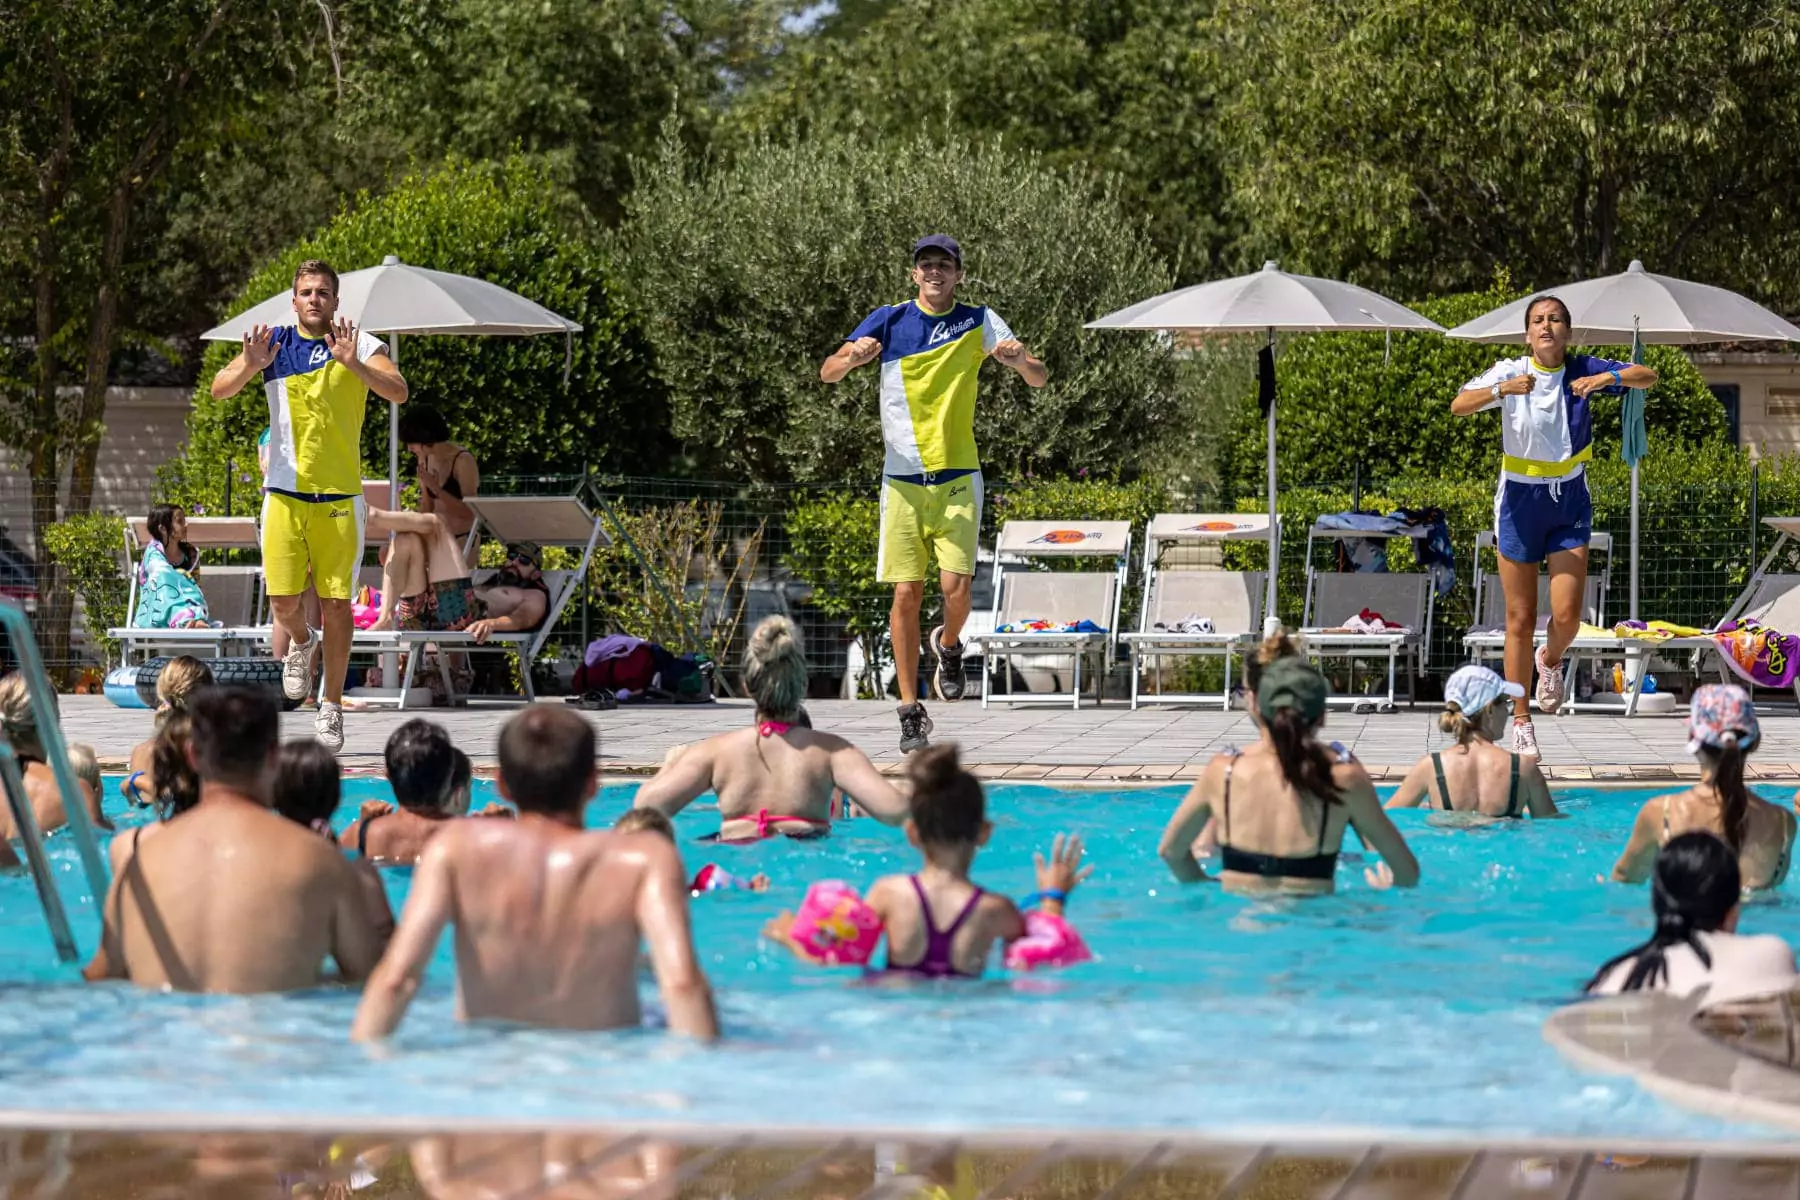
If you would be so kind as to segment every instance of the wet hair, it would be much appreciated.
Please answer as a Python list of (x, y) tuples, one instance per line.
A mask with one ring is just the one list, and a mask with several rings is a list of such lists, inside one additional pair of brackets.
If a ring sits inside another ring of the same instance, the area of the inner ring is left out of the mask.
[(187, 654), (169, 659), (157, 676), (156, 694), (159, 705), (157, 720), (159, 725), (171, 712), (184, 711), (190, 699), (199, 689), (213, 685), (214, 677), (210, 667), (203, 661)]
[(500, 780), (519, 812), (562, 815), (579, 812), (585, 803), (587, 786), (595, 768), (598, 746), (593, 728), (580, 715), (567, 708), (544, 705), (530, 707), (507, 722), (501, 732), (498, 750)]
[(985, 796), (979, 780), (961, 768), (957, 747), (950, 742), (916, 752), (907, 759), (907, 774), (911, 781), (910, 815), (922, 844), (938, 846), (957, 846), (977, 842), (985, 821)]
[(174, 516), (184, 511), (181, 505), (167, 504), (159, 504), (151, 508), (146, 520), (146, 525), (149, 536), (163, 548), (165, 554), (175, 548), (172, 541)]
[(87, 783), (97, 797), (101, 794), (102, 780), (101, 773), (96, 754), (92, 746), (81, 743), (71, 743), (66, 746), (67, 757), (72, 771), (77, 779)]
[(1659, 852), (1652, 878), (1652, 903), (1656, 928), (1649, 941), (1606, 962), (1583, 990), (1591, 991), (1622, 963), (1633, 960), (1620, 990), (1633, 991), (1654, 987), (1668, 976), (1667, 949), (1686, 943), (1705, 966), (1711, 967), (1711, 957), (1697, 934), (1720, 930), (1741, 897), (1741, 877), (1735, 850), (1710, 832), (1694, 831), (1673, 837)]
[(339, 293), (339, 278), (335, 269), (323, 260), (309, 259), (301, 262), (294, 271), (293, 286), (297, 288), (300, 279), (305, 276), (321, 276), (330, 280), (334, 297)]
[(674, 827), (668, 816), (660, 810), (651, 808), (633, 808), (624, 813), (613, 825), (614, 831), (623, 833), (650, 832), (662, 835), (673, 842), (675, 838)]
[(279, 706), (271, 690), (239, 687), (216, 687), (199, 690), (188, 702), (195, 765), (201, 780), (241, 785), (259, 781), (279, 746)]
[(341, 803), (342, 787), (342, 770), (337, 755), (316, 740), (304, 739), (285, 743), (281, 748), (278, 771), (273, 789), (273, 805), (276, 812), (296, 823), (321, 832), (329, 831), (329, 824)]
[(1244, 671), (1245, 687), (1253, 700), (1264, 670), (1278, 659), (1301, 656), (1302, 644), (1291, 637), (1284, 627), (1278, 627), (1275, 631), (1264, 639), (1253, 653), (1246, 657)]
[(155, 784), (155, 793), (151, 798), (151, 804), (159, 820), (166, 821), (194, 807), (200, 799), (200, 780), (190, 753), (192, 738), (192, 720), (187, 710), (177, 710), (159, 727), (152, 741), (151, 774)]
[(1539, 306), (1546, 303), (1555, 303), (1561, 311), (1565, 323), (1572, 325), (1572, 316), (1566, 304), (1560, 297), (1547, 293), (1536, 296), (1527, 304), (1524, 315), (1525, 330), (1529, 331), (1534, 310)]
[(398, 423), (398, 435), (401, 443), (426, 445), (447, 442), (451, 440), (451, 431), (447, 421), (439, 410), (428, 404), (402, 406)]
[(1717, 748), (1705, 747), (1700, 750), (1701, 762), (1711, 766), (1711, 783), (1720, 803), (1724, 842), (1736, 853), (1742, 849), (1748, 825), (1749, 794), (1745, 781), (1746, 749), (1732, 740)]
[(744, 654), (743, 673), (746, 686), (757, 705), (758, 713), (769, 719), (792, 722), (805, 697), (807, 668), (793, 621), (783, 615), (772, 615), (763, 620), (752, 633)]
[[(1341, 796), (1332, 778), (1331, 757), (1311, 738), (1318, 725), (1308, 723), (1296, 709), (1281, 709), (1267, 726), (1286, 780), (1296, 790), (1316, 797), (1327, 804), (1340, 802)], [(1279, 626), (1245, 661), (1245, 683), (1253, 697), (1266, 667), (1281, 659), (1301, 656), (1303, 646)]]
[[(30, 691), (23, 672), (14, 672), (0, 679), (0, 732), (11, 745), (16, 753), (22, 756), (42, 758), (44, 752)], [(56, 702), (54, 693), (51, 698), (53, 706)]]
[(385, 749), (386, 773), (397, 803), (407, 809), (437, 812), (446, 808), (453, 794), (457, 767), (457, 752), (446, 730), (438, 724), (422, 719), (412, 719), (398, 727), (388, 739)]

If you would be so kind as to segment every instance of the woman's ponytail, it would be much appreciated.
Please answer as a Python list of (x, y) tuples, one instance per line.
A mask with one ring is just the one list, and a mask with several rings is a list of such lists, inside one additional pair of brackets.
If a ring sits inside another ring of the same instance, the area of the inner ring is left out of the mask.
[(1313, 796), (1326, 803), (1339, 803), (1341, 798), (1332, 776), (1331, 758), (1312, 738), (1314, 729), (1296, 709), (1284, 708), (1274, 713), (1268, 724), (1269, 732), (1286, 781), (1298, 791)]

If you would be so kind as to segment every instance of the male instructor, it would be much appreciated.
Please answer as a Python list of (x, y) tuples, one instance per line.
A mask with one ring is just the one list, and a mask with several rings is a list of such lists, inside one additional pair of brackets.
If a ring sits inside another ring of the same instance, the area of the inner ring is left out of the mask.
[(958, 303), (954, 293), (963, 276), (960, 246), (946, 234), (922, 237), (914, 246), (912, 275), (917, 299), (873, 311), (820, 367), (821, 381), (835, 384), (857, 367), (881, 360), (880, 404), (885, 453), (877, 579), (896, 586), (889, 621), (900, 694), (901, 751), (910, 752), (927, 746), (932, 724), (917, 696), (920, 615), (929, 546), (937, 564), (944, 597), (944, 622), (930, 633), (936, 695), (949, 702), (960, 699), (964, 690), (960, 634), (969, 612), (984, 489), (973, 431), (978, 368), (989, 354), (1037, 388), (1048, 380), (1045, 364), (1029, 354), (1004, 321), (987, 307)]
[(306, 697), (320, 641), (307, 626), (301, 601), (310, 577), (321, 604), (324, 651), (323, 695), (314, 726), (318, 739), (334, 751), (342, 748), (342, 695), (353, 633), (351, 601), (362, 556), (366, 513), (362, 495), (361, 430), (369, 392), (398, 405), (406, 400), (409, 388), (383, 342), (358, 330), (349, 319), (337, 319), (338, 277), (332, 266), (312, 259), (297, 267), (292, 292), (298, 327), (256, 326), (244, 336), (240, 353), (214, 377), (211, 395), (222, 400), (238, 392), (261, 371), (269, 404), (270, 440), (261, 533), (265, 582), (275, 621), (292, 639), (283, 661), (283, 692), (292, 701)]

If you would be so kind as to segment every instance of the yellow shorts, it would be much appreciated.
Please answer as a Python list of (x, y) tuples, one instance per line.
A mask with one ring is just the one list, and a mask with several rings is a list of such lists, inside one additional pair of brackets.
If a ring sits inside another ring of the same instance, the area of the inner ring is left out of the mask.
[(937, 484), (916, 484), (885, 477), (882, 484), (877, 578), (882, 583), (921, 582), (926, 578), (928, 545), (940, 571), (972, 576), (975, 572), (977, 546), (983, 498), (982, 473), (975, 473)]
[(264, 498), (261, 532), (263, 564), (267, 594), (277, 597), (299, 595), (307, 588), (309, 567), (315, 590), (321, 599), (351, 600), (364, 551), (365, 505), (361, 498), (315, 502), (269, 491)]

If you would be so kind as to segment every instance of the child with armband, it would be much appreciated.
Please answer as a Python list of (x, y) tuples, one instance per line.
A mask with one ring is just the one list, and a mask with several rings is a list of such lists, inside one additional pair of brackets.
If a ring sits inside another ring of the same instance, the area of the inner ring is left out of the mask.
[(995, 942), (1006, 944), (1006, 967), (1017, 970), (1043, 965), (1066, 966), (1091, 958), (1078, 933), (1061, 918), (1067, 895), (1093, 871), (1081, 866), (1082, 848), (1079, 836), (1055, 837), (1049, 861), (1036, 855), (1038, 892), (1026, 902), (1040, 905), (1027, 915), (1008, 898), (985, 890), (970, 879), (972, 860), (991, 835), (981, 782), (960, 768), (955, 745), (943, 744), (914, 753), (907, 761), (912, 793), (906, 835), (926, 860), (917, 874), (884, 877), (872, 886), (865, 901), (844, 883), (824, 882), (812, 886), (798, 913), (783, 913), (767, 926), (764, 935), (814, 964), (867, 966), (884, 934), (889, 948), (884, 974), (921, 979), (980, 978)]
[[(768, 876), (760, 873), (744, 879), (731, 875), (715, 864), (708, 863), (697, 872), (690, 886), (690, 894), (696, 896), (708, 892), (730, 890), (766, 891), (769, 886)], [(674, 843), (675, 837), (672, 821), (661, 810), (632, 808), (625, 813), (614, 823), (613, 830), (622, 833), (645, 832), (657, 833)]]

